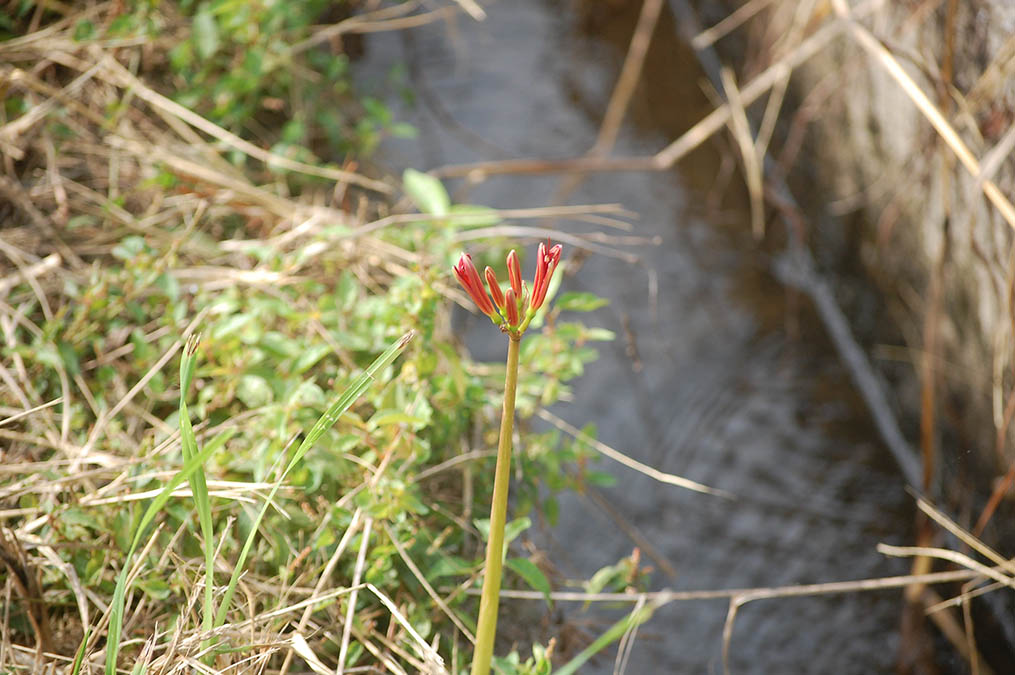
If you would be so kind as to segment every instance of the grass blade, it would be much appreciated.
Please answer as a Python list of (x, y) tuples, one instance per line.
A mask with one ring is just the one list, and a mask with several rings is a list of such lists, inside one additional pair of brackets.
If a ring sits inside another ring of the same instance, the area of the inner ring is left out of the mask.
[(71, 666), (68, 671), (69, 675), (79, 675), (84, 661), (85, 653), (91, 633), (91, 627), (85, 627), (84, 633), (81, 642)]
[[(214, 617), (214, 559), (215, 543), (212, 517), (205, 473), (203, 465), (198, 467), (190, 477), (189, 482), (201, 529), (205, 559), (205, 583), (204, 606), (202, 628), (206, 632), (211, 630)], [(201, 335), (193, 335), (188, 339), (180, 365), (180, 385), (179, 422), (184, 463), (198, 454), (198, 446), (189, 415), (186, 399), (196, 366), (196, 353)]]
[(572, 675), (598, 652), (604, 649), (613, 642), (621, 638), (628, 630), (645, 622), (650, 618), (656, 608), (656, 604), (651, 604), (635, 609), (622, 619), (617, 622), (571, 660), (561, 668), (554, 672), (554, 675)]
[(110, 617), (107, 639), (105, 675), (115, 675), (122, 629), (125, 597), (127, 590), (127, 579), (130, 569), (130, 562), (147, 529), (168, 501), (173, 491), (203, 465), (213, 453), (223, 446), (234, 433), (235, 429), (226, 429), (206, 445), (204, 449), (187, 460), (179, 472), (168, 482), (160, 493), (149, 505), (135, 531), (131, 545), (125, 557), (110, 606)]

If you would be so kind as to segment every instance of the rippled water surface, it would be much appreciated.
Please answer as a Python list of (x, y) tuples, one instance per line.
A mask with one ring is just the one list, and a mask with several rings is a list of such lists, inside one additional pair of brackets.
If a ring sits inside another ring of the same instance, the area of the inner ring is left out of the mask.
[[(734, 502), (685, 491), (609, 463), (618, 484), (598, 491), (599, 501), (573, 495), (561, 501), (560, 524), (544, 542), (551, 558), (568, 577), (582, 578), (632, 552), (632, 533), (643, 538), (642, 559), (654, 567), (653, 588), (702, 589), (803, 584), (906, 573), (905, 564), (886, 560), (874, 550), (877, 542), (911, 543), (911, 507), (902, 478), (881, 444), (818, 322), (804, 300), (795, 301), (769, 276), (766, 256), (751, 239), (749, 219), (735, 176), (721, 201), (722, 173), (718, 150), (712, 145), (688, 157), (673, 172), (591, 174), (567, 200), (571, 203), (618, 202), (639, 214), (634, 234), (658, 238), (659, 244), (634, 247), (639, 264), (592, 254), (566, 286), (608, 297), (611, 303), (588, 320), (618, 333), (575, 387), (575, 401), (554, 411), (578, 427), (596, 421), (602, 441), (644, 462), (736, 494)], [(370, 36), (358, 71), (363, 88), (375, 90), (421, 131), (418, 140), (386, 142), (381, 157), (393, 169), (519, 157), (579, 156), (591, 147), (621, 64), (635, 16), (577, 5), (516, 0), (489, 4), (489, 18), (480, 24), (461, 17), (452, 26)], [(737, 619), (730, 656), (734, 673), (883, 672), (891, 669), (897, 649), (901, 591), (762, 601), (744, 606)], [(643, 79), (614, 152), (625, 155), (653, 153), (708, 112), (697, 64), (677, 39), (673, 18), (663, 15)], [(721, 672), (721, 633), (728, 606), (722, 601), (669, 604), (639, 631), (627, 673)], [(468, 191), (468, 201), (499, 207), (552, 205), (559, 176), (493, 177)], [(568, 606), (555, 612), (545, 634), (560, 634), (564, 651), (601, 632), (619, 612), (599, 614)], [(489, 322), (469, 321), (470, 347), (479, 358), (501, 359), (501, 340), (488, 340)], [(412, 107), (391, 95), (394, 65), (411, 63), (403, 78), (416, 103)], [(581, 672), (613, 672), (613, 649)], [(589, 231), (587, 223), (557, 223), (573, 232)]]

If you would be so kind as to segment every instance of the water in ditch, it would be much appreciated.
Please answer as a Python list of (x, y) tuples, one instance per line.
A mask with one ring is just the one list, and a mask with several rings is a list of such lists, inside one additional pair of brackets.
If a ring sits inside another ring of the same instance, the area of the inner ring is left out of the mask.
[[(643, 563), (653, 566), (652, 588), (683, 590), (807, 584), (906, 573), (907, 566), (877, 554), (877, 542), (911, 543), (912, 506), (901, 476), (874, 431), (813, 311), (771, 278), (768, 259), (750, 234), (749, 211), (736, 177), (727, 182), (719, 150), (708, 144), (670, 171), (589, 174), (568, 203), (618, 202), (639, 214), (633, 233), (659, 242), (627, 249), (641, 258), (636, 265), (603, 255), (588, 255), (567, 289), (592, 291), (611, 300), (588, 321), (618, 333), (576, 385), (574, 401), (553, 411), (577, 427), (595, 421), (602, 441), (649, 465), (728, 491), (736, 500), (723, 500), (666, 485), (617, 465), (603, 464), (618, 480), (592, 498), (574, 495), (562, 499), (559, 524), (541, 543), (565, 577), (581, 579), (631, 553), (639, 536)], [(579, 156), (591, 148), (621, 65), (636, 11), (615, 9), (628, 3), (555, 3), (545, 0), (489, 3), (483, 23), (460, 16), (452, 24), (370, 35), (357, 68), (360, 89), (377, 92), (421, 132), (417, 140), (386, 141), (380, 156), (392, 171), (507, 158)], [(901, 590), (764, 601), (741, 608), (731, 640), (730, 665), (736, 673), (881, 672), (891, 670), (898, 650)], [(696, 61), (679, 39), (672, 17), (663, 12), (640, 84), (613, 152), (619, 156), (652, 154), (710, 110)], [(669, 604), (638, 631), (626, 673), (721, 672), (722, 631), (728, 605), (721, 600)], [(556, 175), (493, 177), (469, 190), (468, 201), (503, 208), (551, 205), (562, 180)], [(580, 606), (557, 606), (534, 631), (558, 639), (558, 650), (574, 653), (621, 615), (617, 609), (586, 611)], [(466, 320), (469, 346), (478, 359), (502, 359), (502, 340), (488, 340), (489, 322)], [(614, 673), (613, 648), (580, 672)], [(502, 616), (541, 616), (542, 609), (521, 608), (504, 601)], [(563, 222), (570, 231), (588, 231), (589, 225)]]

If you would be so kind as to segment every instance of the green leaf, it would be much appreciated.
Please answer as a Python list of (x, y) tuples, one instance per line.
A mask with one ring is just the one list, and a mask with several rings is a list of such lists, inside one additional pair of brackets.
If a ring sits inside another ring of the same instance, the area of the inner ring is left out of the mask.
[(193, 38), (198, 55), (204, 59), (208, 59), (216, 53), (220, 45), (220, 40), (217, 23), (207, 4), (203, 4), (194, 17), (192, 26)]
[(621, 572), (618, 565), (608, 565), (598, 570), (588, 581), (584, 583), (584, 589), (587, 594), (596, 594), (602, 592)]
[(281, 134), (281, 138), (284, 143), (293, 144), (297, 144), (302, 143), (307, 133), (307, 128), (305, 123), (299, 119), (294, 119), (288, 121), (283, 127)]
[(63, 365), (57, 348), (50, 343), (45, 343), (36, 348), (35, 355), (36, 360), (41, 364), (57, 369)]
[(136, 235), (126, 236), (111, 251), (112, 255), (118, 259), (125, 261), (129, 261), (133, 259), (144, 251), (146, 247), (144, 239)]
[(522, 517), (511, 521), (506, 524), (504, 538), (505, 546), (509, 545), (510, 543), (522, 533), (531, 527), (532, 521), (527, 517)]
[(173, 69), (177, 71), (181, 71), (192, 66), (194, 58), (194, 53), (193, 44), (186, 42), (180, 42), (169, 51), (169, 62)]
[(241, 377), (237, 386), (236, 395), (248, 408), (256, 408), (269, 404), (273, 399), (273, 393), (271, 387), (264, 378), (256, 375), (245, 375)]
[(407, 424), (411, 429), (417, 430), (426, 424), (426, 420), (400, 411), (389, 411), (379, 411), (371, 417), (368, 423), (368, 428), (375, 429), (386, 425), (399, 424)]
[(318, 345), (316, 346), (311, 346), (305, 349), (296, 360), (294, 364), (294, 369), (296, 373), (301, 374), (313, 367), (317, 362), (332, 351), (331, 347), (327, 345)]
[(610, 341), (614, 340), (616, 336), (614, 332), (607, 329), (594, 327), (585, 330), (582, 335), (586, 341)]
[(552, 589), (551, 585), (548, 579), (538, 566), (529, 559), (521, 558), (506, 559), (505, 565), (510, 569), (518, 574), (531, 588), (544, 594), (548, 604), (550, 600), (549, 595)]
[(81, 20), (75, 25), (73, 33), (73, 39), (79, 42), (91, 39), (95, 34), (95, 26), (91, 21), (85, 20)]
[(585, 480), (589, 485), (603, 487), (613, 487), (616, 483), (616, 477), (609, 473), (598, 471), (589, 471), (584, 474)]
[(405, 192), (421, 212), (438, 217), (442, 217), (448, 214), (451, 205), (449, 196), (440, 180), (427, 174), (410, 168), (405, 170), (403, 177), (403, 181)]
[(99, 219), (93, 215), (84, 214), (80, 214), (70, 218), (66, 226), (69, 229), (74, 229), (87, 226), (93, 226), (99, 223)]
[(556, 526), (559, 519), (559, 503), (555, 496), (549, 496), (544, 501), (542, 507), (543, 514), (551, 526)]
[(442, 555), (427, 571), (427, 578), (431, 581), (449, 576), (463, 576), (471, 574), (475, 568), (467, 561), (459, 557)]
[(80, 366), (76, 352), (70, 344), (64, 341), (60, 341), (57, 346), (59, 352), (69, 376), (78, 376), (81, 372)]
[(171, 594), (171, 590), (169, 586), (164, 580), (158, 578), (140, 579), (137, 584), (140, 589), (147, 595), (156, 600), (166, 600)]
[(63, 523), (88, 527), (97, 530), (101, 530), (101, 524), (92, 514), (82, 509), (71, 507), (61, 513), (59, 518)]
[(161, 290), (169, 299), (175, 302), (179, 299), (180, 293), (180, 287), (179, 283), (173, 275), (166, 273), (162, 273), (155, 281), (155, 286)]
[(418, 133), (417, 129), (413, 125), (406, 123), (395, 123), (390, 128), (390, 132), (394, 137), (401, 138), (413, 139), (417, 137)]
[(560, 295), (555, 302), (555, 306), (562, 311), (578, 311), (585, 312), (592, 311), (608, 304), (608, 300), (599, 297), (594, 294), (585, 292), (568, 292)]
[[(504, 536), (504, 541), (505, 551), (509, 544), (523, 532), (531, 527), (532, 523), (531, 519), (527, 517), (522, 517), (511, 521), (505, 525)], [(474, 524), (485, 540), (489, 540), (490, 528), (490, 519), (475, 519)]]

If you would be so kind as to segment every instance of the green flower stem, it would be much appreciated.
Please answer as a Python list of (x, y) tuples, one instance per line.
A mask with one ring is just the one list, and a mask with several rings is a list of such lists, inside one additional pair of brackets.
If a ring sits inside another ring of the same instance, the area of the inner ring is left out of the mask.
[(503, 408), (497, 456), (486, 559), (485, 574), (481, 597), (477, 636), (471, 673), (475, 675), (489, 675), (496, 630), (503, 562), (504, 535), (508, 498), (514, 414), (518, 371), (520, 336), (509, 335), (509, 339)]
[(531, 322), (536, 315), (538, 311), (529, 308), (522, 323), (518, 326), (517, 333), (520, 335), (524, 334), (528, 327)]

